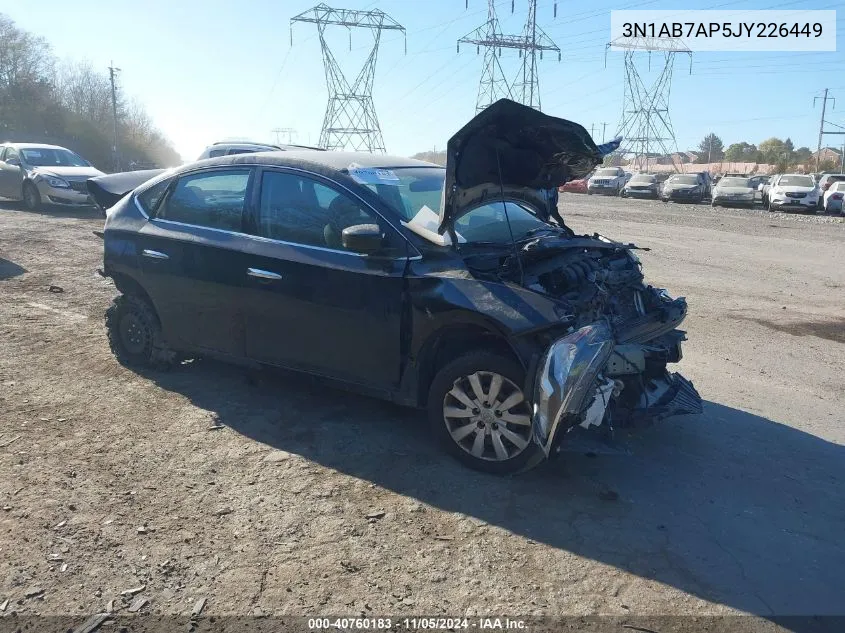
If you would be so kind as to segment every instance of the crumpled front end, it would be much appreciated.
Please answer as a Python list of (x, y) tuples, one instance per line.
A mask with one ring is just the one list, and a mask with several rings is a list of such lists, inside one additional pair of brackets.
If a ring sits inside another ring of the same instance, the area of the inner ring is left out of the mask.
[(702, 400), (692, 383), (678, 373), (668, 372), (666, 365), (681, 360), (681, 344), (686, 334), (677, 328), (686, 315), (687, 309), (685, 298), (672, 299), (664, 290), (648, 287), (635, 293), (633, 313), (622, 318), (604, 318), (583, 326), (550, 344), (538, 367), (534, 383), (533, 437), (548, 457), (559, 445), (566, 432), (578, 425), (587, 428), (605, 425), (611, 428), (648, 424), (673, 415), (702, 413)]

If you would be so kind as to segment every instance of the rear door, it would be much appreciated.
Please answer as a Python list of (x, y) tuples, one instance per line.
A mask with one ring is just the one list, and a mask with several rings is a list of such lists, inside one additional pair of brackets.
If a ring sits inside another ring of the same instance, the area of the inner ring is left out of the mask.
[[(383, 218), (348, 191), (326, 179), (299, 171), (268, 169), (259, 174), (260, 187), (255, 200), (254, 244), (248, 262), (249, 287), (247, 303), (246, 340), (247, 355), (255, 360), (308, 371), (372, 387), (389, 389), (398, 385), (400, 364), (400, 333), (404, 274), (410, 246)], [(356, 224), (378, 224), (384, 235), (383, 250), (370, 256), (346, 250), (342, 244), (342, 228)]]
[[(139, 243), (144, 287), (150, 295), (160, 316), (166, 338), (178, 346), (200, 349), (233, 356), (242, 356), (244, 352), (243, 314), (243, 294), (246, 288), (245, 268), (251, 239), (243, 231), (244, 213), (247, 205), (254, 170), (247, 167), (218, 167), (183, 174), (153, 201), (153, 215), (140, 232)], [(144, 193), (138, 201), (144, 204)]]

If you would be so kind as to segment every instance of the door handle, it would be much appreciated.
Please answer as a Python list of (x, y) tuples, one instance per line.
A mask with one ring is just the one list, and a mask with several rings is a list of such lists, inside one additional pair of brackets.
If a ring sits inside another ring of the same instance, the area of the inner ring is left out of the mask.
[(282, 279), (282, 275), (274, 272), (253, 268), (248, 268), (247, 271), (248, 276), (269, 280), (278, 280)]
[(143, 256), (148, 257), (153, 259), (166, 260), (170, 257), (166, 254), (158, 251), (147, 249), (143, 249), (142, 254)]

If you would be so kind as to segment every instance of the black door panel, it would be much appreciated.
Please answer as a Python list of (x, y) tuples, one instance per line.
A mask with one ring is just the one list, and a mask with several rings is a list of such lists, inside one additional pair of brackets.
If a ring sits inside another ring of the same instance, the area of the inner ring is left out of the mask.
[[(246, 335), (246, 355), (256, 360), (309, 371), (381, 389), (391, 389), (399, 383), (401, 310), (408, 245), (369, 207), (334, 183), (300, 172), (265, 170), (258, 179), (261, 189), (255, 196), (256, 221), (254, 227), (256, 234), (248, 267), (278, 275), (278, 279), (248, 276)], [(368, 256), (343, 250), (342, 228), (359, 223), (378, 223), (385, 234), (385, 252), (377, 256)]]
[(256, 241), (249, 267), (276, 273), (282, 277), (276, 280), (249, 278), (246, 354), (255, 360), (308, 370), (348, 381), (383, 387), (393, 385), (398, 381), (400, 345), (401, 303), (405, 259), (378, 259), (269, 242)]

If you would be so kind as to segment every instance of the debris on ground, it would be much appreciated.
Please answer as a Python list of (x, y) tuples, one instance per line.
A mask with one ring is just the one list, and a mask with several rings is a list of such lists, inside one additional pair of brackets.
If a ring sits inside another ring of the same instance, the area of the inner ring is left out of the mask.
[(367, 515), (366, 513), (366, 518), (372, 520), (376, 520), (382, 518), (386, 515), (386, 511), (380, 510), (370, 511)]
[(12, 439), (7, 441), (2, 444), (0, 444), (0, 448), (4, 448), (10, 445), (22, 437), (19, 435), (12, 438)]
[(44, 593), (44, 589), (40, 587), (34, 587), (24, 592), (24, 597), (28, 599), (40, 596)]
[(120, 593), (121, 596), (132, 596), (138, 594), (146, 589), (146, 584), (125, 590)]
[(131, 613), (136, 613), (142, 608), (149, 602), (146, 598), (140, 597), (133, 602), (126, 610)]
[(75, 629), (73, 633), (92, 633), (97, 630), (110, 615), (109, 613), (101, 613), (90, 616), (78, 629)]
[(49, 288), (49, 292), (54, 293), (63, 293), (64, 291), (63, 287), (56, 285), (50, 285)]
[(193, 607), (191, 614), (192, 617), (195, 617), (201, 614), (202, 610), (203, 610), (207, 600), (204, 596), (196, 601)]

